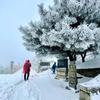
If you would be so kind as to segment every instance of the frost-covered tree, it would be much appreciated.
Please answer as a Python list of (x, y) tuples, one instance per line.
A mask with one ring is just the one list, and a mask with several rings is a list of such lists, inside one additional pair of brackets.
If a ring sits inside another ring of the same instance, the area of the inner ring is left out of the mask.
[[(32, 22), (31, 20), (30, 24), (26, 27), (19, 27), (23, 34), (24, 33), (23, 37), (24, 41), (24, 44), (29, 51), (34, 51), (39, 54), (46, 54), (50, 53), (57, 54), (64, 56), (68, 56), (69, 52), (70, 50), (71, 52), (71, 47), (74, 46), (74, 52), (81, 55), (83, 63), (87, 52), (90, 50), (93, 50), (93, 45), (98, 44), (100, 41), (100, 37), (99, 33), (100, 27), (100, 1), (98, 0), (54, 0), (54, 5), (48, 7), (48, 9), (45, 9), (43, 5), (43, 4), (38, 5), (39, 8), (40, 20), (36, 22)], [(91, 45), (92, 43), (92, 47)]]

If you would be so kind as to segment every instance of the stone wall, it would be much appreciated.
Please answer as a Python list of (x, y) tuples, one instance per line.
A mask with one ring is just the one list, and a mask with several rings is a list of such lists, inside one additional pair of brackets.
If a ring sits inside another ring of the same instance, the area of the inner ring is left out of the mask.
[(90, 95), (90, 90), (89, 92), (88, 88), (81, 86), (80, 89), (80, 99), (78, 100), (91, 100)]
[(66, 68), (56, 68), (57, 73), (55, 78), (58, 79), (65, 79), (66, 77)]

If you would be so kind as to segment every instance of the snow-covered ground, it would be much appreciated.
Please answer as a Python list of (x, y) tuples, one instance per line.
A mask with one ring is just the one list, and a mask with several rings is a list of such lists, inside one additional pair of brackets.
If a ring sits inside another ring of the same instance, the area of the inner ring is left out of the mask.
[(21, 71), (18, 72), (14, 74), (10, 75), (0, 75), (0, 100), (78, 100), (79, 96), (79, 95), (77, 92), (75, 95), (75, 91), (71, 90), (68, 90), (64, 88), (68, 85), (67, 84), (66, 82), (62, 80), (58, 80), (54, 78), (56, 76), (49, 70), (44, 72), (43, 72), (39, 74), (38, 74), (33, 71), (31, 72), (30, 79), (27, 81), (23, 81), (23, 76)]
[[(79, 100), (79, 92), (75, 92), (78, 91), (70, 88), (66, 89), (65, 88), (67, 85), (68, 87), (68, 82), (66, 82), (63, 80), (59, 80), (55, 79), (55, 75), (53, 74), (52, 74), (51, 70), (49, 70), (39, 73), (34, 72), (36, 71), (31, 70), (30, 77), (28, 81), (24, 81), (23, 78), (22, 70), (20, 70), (14, 74), (8, 74), (10, 75), (4, 74), (6, 75), (1, 74), (0, 77), (0, 100)], [(100, 75), (97, 76), (97, 77), (91, 80), (90, 78), (85, 77), (81, 76), (83, 77), (79, 79), (78, 80), (79, 83), (78, 88), (80, 84), (87, 87), (91, 88), (92, 87), (96, 87), (94, 86), (100, 87)], [(100, 100), (100, 93), (96, 94), (91, 94), (91, 100)], [(93, 61), (98, 61), (98, 63), (95, 63), (95, 66), (98, 65), (100, 56), (99, 56), (95, 59), (93, 58), (91, 63), (93, 64)], [(84, 66), (89, 66), (89, 62), (91, 61), (86, 61), (88, 62), (84, 63)], [(79, 74), (78, 75), (79, 77)], [(79, 88), (78, 89), (79, 91)]]
[[(28, 81), (24, 81), (23, 78), (23, 76), (21, 70), (16, 73), (11, 75), (0, 75), (0, 100), (79, 100), (79, 93), (75, 93), (75, 90), (71, 89), (65, 89), (66, 86), (68, 86), (68, 83), (63, 80), (58, 80), (54, 78), (56, 76), (49, 70), (48, 70), (38, 74), (34, 71), (31, 71), (31, 73), (30, 77)], [(96, 95), (93, 96), (93, 97), (94, 98)], [(95, 99), (92, 99), (92, 100), (96, 100)], [(97, 100), (98, 100), (100, 99), (96, 99)]]

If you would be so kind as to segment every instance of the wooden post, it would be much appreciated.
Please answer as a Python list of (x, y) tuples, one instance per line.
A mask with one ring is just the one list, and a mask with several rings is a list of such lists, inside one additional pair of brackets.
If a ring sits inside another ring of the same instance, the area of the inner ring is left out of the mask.
[(13, 73), (14, 61), (11, 61), (10, 64), (11, 69), (11, 73)]

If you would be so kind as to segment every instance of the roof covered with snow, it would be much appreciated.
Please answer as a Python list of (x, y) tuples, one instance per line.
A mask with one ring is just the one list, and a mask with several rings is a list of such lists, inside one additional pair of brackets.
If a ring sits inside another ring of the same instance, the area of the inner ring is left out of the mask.
[(77, 62), (76, 65), (77, 65), (77, 69), (83, 69), (96, 68), (100, 68), (100, 55), (98, 55), (95, 57), (94, 58), (91, 54), (89, 57), (89, 59), (88, 57), (84, 63), (83, 64), (81, 60), (81, 62)]

